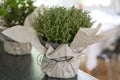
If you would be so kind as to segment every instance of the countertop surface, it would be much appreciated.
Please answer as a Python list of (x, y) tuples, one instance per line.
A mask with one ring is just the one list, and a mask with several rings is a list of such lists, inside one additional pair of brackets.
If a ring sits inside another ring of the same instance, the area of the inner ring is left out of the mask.
[(39, 64), (37, 63), (37, 59), (36, 57), (38, 56), (31, 55), (31, 54), (19, 56), (9, 55), (11, 54), (5, 53), (5, 52), (3, 48), (3, 42), (0, 42), (0, 80), (41, 80), (41, 79), (44, 74), (41, 72)]
[[(41, 70), (37, 60), (38, 54), (30, 54), (19, 56), (12, 55), (5, 52), (3, 48), (3, 42), (0, 41), (0, 80), (1, 80), (98, 80), (93, 77), (79, 70), (78, 73), (78, 75), (73, 78), (65, 79), (51, 78), (46, 76), (44, 77), (44, 73)], [(43, 77), (45, 78), (43, 79), (43, 78)]]

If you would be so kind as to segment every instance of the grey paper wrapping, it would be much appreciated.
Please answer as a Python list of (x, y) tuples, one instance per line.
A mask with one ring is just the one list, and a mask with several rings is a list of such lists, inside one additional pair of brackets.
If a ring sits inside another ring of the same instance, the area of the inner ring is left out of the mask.
[(22, 55), (31, 54), (32, 46), (30, 42), (22, 43), (17, 42), (10, 38), (2, 34), (1, 33), (3, 31), (8, 28), (0, 26), (0, 42), (1, 41), (5, 42), (3, 44), (3, 45), (5, 52), (9, 53), (7, 54), (18, 55)]
[(31, 43), (27, 42), (28, 43), (21, 43), (15, 42), (5, 41), (4, 44), (4, 48), (7, 53), (15, 55), (19, 55), (30, 54), (31, 52), (32, 47)]
[[(45, 44), (47, 45), (43, 47), (39, 41), (36, 32), (31, 28), (32, 26), (32, 22), (35, 16), (38, 14), (34, 15), (39, 9), (36, 9), (35, 12), (34, 12), (27, 17), (24, 26), (15, 26), (12, 28), (8, 29), (4, 31), (3, 30), (3, 34), (9, 37), (18, 42), (24, 42), (22, 43), (29, 42), (38, 50), (38, 51), (43, 53), (44, 55), (41, 65), (42, 69), (42, 71), (46, 74), (51, 77), (66, 78), (74, 77), (77, 73), (79, 67), (79, 63), (80, 53), (83, 49), (92, 44), (102, 40), (106, 38), (112, 36), (110, 35), (115, 33), (113, 32), (115, 31), (102, 34), (96, 34), (100, 28), (101, 24), (99, 24), (97, 28), (81, 28), (78, 32), (70, 45), (70, 46), (67, 44), (62, 44), (55, 49), (49, 44)], [(43, 6), (42, 9), (43, 11)]]
[(39, 51), (43, 53), (45, 50), (45, 48), (41, 45), (37, 36), (34, 30), (30, 27), (21, 26), (17, 25), (19, 26), (14, 26), (3, 31), (2, 34), (5, 34), (3, 35), (7, 36), (15, 41), (19, 42), (20, 43), (25, 43), (30, 42), (32, 45), (34, 47)]
[(78, 53), (74, 53), (68, 45), (69, 44), (62, 44), (54, 50), (51, 45), (47, 44), (49, 45), (45, 48), (48, 48), (48, 50), (46, 50), (46, 52), (43, 58), (43, 60), (41, 64), (42, 71), (47, 74), (47, 75), (51, 77), (64, 78), (69, 78), (73, 77), (77, 74), (79, 67), (80, 60), (79, 59), (79, 55)]
[(80, 51), (92, 44), (106, 39), (114, 35), (116, 31), (113, 31), (105, 32), (101, 34), (97, 34), (97, 33), (99, 30), (102, 24), (100, 22), (96, 28), (80, 28), (78, 32), (74, 38), (70, 46), (71, 47), (73, 51)]

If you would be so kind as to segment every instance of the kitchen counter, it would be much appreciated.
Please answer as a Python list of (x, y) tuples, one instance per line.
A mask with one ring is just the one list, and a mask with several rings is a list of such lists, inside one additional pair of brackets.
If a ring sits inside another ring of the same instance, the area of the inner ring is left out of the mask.
[[(78, 74), (76, 77), (69, 79), (65, 79), (51, 78), (47, 76), (44, 77), (44, 73), (41, 71), (40, 66), (37, 60), (39, 54), (35, 53), (33, 54), (24, 55), (20, 56), (11, 55), (6, 53), (3, 48), (3, 42), (0, 42), (0, 80), (98, 80), (93, 77), (87, 74), (82, 71), (81, 72), (79, 69)], [(44, 79), (41, 78), (45, 77), (44, 78)]]

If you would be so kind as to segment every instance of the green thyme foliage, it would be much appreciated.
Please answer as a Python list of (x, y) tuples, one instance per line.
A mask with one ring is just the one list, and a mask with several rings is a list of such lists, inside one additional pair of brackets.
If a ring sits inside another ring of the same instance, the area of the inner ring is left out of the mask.
[(24, 21), (27, 15), (29, 15), (35, 8), (33, 5), (33, 0), (4, 0), (4, 3), (0, 3), (0, 18), (5, 21), (5, 26), (8, 27), (14, 26), (17, 25), (23, 25), (24, 23)]
[(54, 7), (50, 8), (46, 10), (45, 10), (43, 14), (42, 15), (39, 10), (39, 14), (38, 17), (36, 17), (33, 25), (38, 34), (39, 39), (49, 42), (56, 43), (61, 43), (59, 44), (66, 43), (70, 43), (73, 39), (78, 31), (80, 27), (88, 28), (92, 26), (93, 22), (91, 22), (91, 17), (90, 17), (88, 12), (87, 11), (79, 10), (73, 7), (68, 9), (67, 9), (63, 7)]

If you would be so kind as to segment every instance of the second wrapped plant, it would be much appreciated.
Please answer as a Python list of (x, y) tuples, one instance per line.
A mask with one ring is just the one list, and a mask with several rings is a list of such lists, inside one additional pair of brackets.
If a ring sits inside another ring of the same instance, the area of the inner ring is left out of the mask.
[(0, 20), (2, 20), (6, 23), (4, 23), (4, 27), (9, 27), (7, 28), (12, 27), (18, 25), (24, 25), (24, 21), (27, 16), (32, 12), (33, 12), (33, 11), (35, 8), (35, 6), (33, 6), (34, 1), (32, 0), (4, 0), (3, 3), (0, 3)]
[[(4, 0), (3, 3), (0, 3), (0, 19), (2, 22), (2, 26), (7, 28), (5, 30), (12, 28), (14, 29), (16, 25), (17, 26), (19, 25), (23, 26), (24, 24), (25, 18), (31, 13), (32, 13), (35, 8), (35, 6), (33, 6), (34, 1), (32, 0)], [(31, 52), (31, 47), (32, 49), (31, 43), (27, 42), (24, 43), (20, 42), (18, 44), (18, 41), (14, 42), (16, 41), (10, 37), (9, 38), (2, 34), (2, 41), (4, 41), (4, 48), (7, 53), (14, 55), (21, 55), (30, 54)], [(10, 32), (13, 32), (13, 35), (17, 35), (12, 31)], [(20, 33), (21, 35), (21, 31), (17, 29)]]

